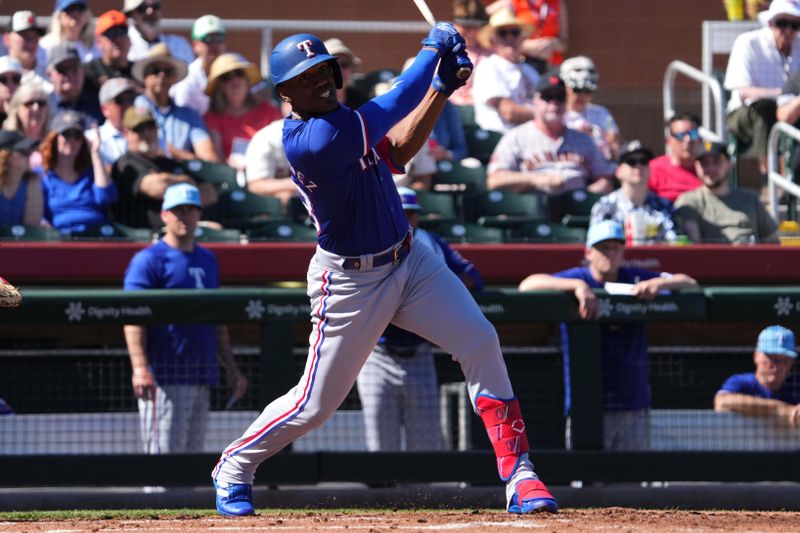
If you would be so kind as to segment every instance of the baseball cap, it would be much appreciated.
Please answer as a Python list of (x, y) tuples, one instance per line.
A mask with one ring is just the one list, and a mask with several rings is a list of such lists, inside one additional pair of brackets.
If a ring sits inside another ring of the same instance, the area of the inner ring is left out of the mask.
[(0, 130), (0, 150), (8, 149), (25, 153), (32, 151), (39, 143), (34, 139), (29, 139), (25, 137), (20, 133), (16, 131), (6, 130)]
[(162, 205), (162, 210), (166, 211), (182, 205), (193, 205), (199, 208), (202, 208), (199, 189), (194, 185), (187, 183), (181, 183), (172, 185), (166, 189)]
[(192, 26), (191, 37), (193, 41), (200, 41), (210, 34), (220, 34), (225, 35), (226, 31), (220, 18), (213, 15), (204, 15), (195, 20)]
[(417, 193), (413, 189), (406, 187), (398, 187), (397, 190), (402, 202), (402, 209), (407, 210), (421, 211), (421, 207), (418, 202)]
[(185, 77), (188, 73), (187, 64), (183, 61), (173, 56), (167, 44), (162, 42), (155, 45), (150, 49), (144, 57), (136, 61), (133, 66), (131, 72), (134, 79), (143, 83), (148, 66), (154, 63), (167, 63), (171, 65), (175, 72), (173, 80), (176, 83)]
[(565, 84), (576, 90), (596, 91), (598, 87), (599, 78), (596, 67), (592, 60), (586, 56), (576, 56), (565, 60), (560, 66), (559, 75), (564, 80)]
[(723, 155), (727, 158), (729, 158), (727, 150), (727, 146), (721, 143), (712, 141), (705, 141), (698, 146), (694, 153), (695, 158), (699, 159), (708, 155)]
[(22, 74), (23, 71), (21, 63), (16, 58), (7, 55), (0, 57), (0, 75), (9, 72), (14, 72), (20, 74)]
[(462, 26), (481, 26), (488, 23), (489, 18), (480, 0), (456, 0), (453, 7), (453, 22)]
[(616, 240), (625, 243), (625, 237), (622, 225), (612, 220), (604, 220), (591, 226), (588, 231), (586, 245), (589, 248), (593, 247), (601, 242), (609, 240)]
[(52, 48), (48, 56), (48, 69), (53, 69), (63, 62), (74, 60), (80, 63), (81, 61), (77, 49), (72, 45), (68, 43), (60, 43)]
[(125, 0), (123, 10), (126, 14), (137, 9), (145, 0)]
[(103, 35), (107, 31), (112, 28), (118, 26), (123, 26), (127, 27), (127, 16), (122, 12), (115, 10), (111, 10), (102, 14), (96, 19), (95, 34), (97, 36)]
[(795, 350), (795, 336), (793, 332), (787, 328), (776, 325), (772, 325), (761, 331), (758, 337), (756, 351), (771, 355), (782, 355), (796, 358), (798, 354)]
[(800, 18), (800, 1), (796, 0), (772, 0), (768, 9), (759, 13), (758, 18), (762, 25), (766, 25), (780, 15), (787, 15)]
[(323, 42), (330, 55), (335, 55), (340, 54), (349, 56), (354, 66), (358, 67), (361, 63), (361, 59), (356, 56), (344, 43), (343, 41), (337, 38), (331, 38)]
[(638, 140), (632, 140), (621, 147), (619, 154), (619, 161), (622, 162), (629, 156), (635, 153), (640, 153), (644, 155), (649, 159), (653, 159), (654, 155), (652, 151), (646, 147)]
[(99, 93), (99, 102), (102, 104), (108, 103), (121, 94), (127, 91), (135, 91), (136, 87), (132, 81), (126, 78), (119, 77), (106, 80), (101, 87)]
[(86, 6), (87, 4), (86, 0), (56, 0), (55, 2), (54, 11), (59, 12), (64, 11), (70, 7), (74, 5), (79, 5)]
[(35, 30), (42, 36), (45, 32), (44, 28), (38, 26), (37, 23), (35, 14), (29, 10), (21, 10), (23, 11), (18, 11), (13, 14), (11, 20), (11, 25), (8, 31), (17, 33), (31, 29)]
[(542, 95), (548, 95), (559, 94), (566, 95), (566, 87), (564, 81), (555, 73), (541, 75), (536, 87), (536, 92)]
[(59, 112), (53, 119), (50, 128), (60, 134), (64, 133), (69, 130), (77, 130), (83, 132), (85, 129), (85, 122), (84, 115), (78, 111), (70, 110)]
[(155, 118), (148, 108), (132, 105), (125, 112), (123, 118), (123, 127), (129, 130), (133, 130), (145, 123), (151, 123), (155, 124)]

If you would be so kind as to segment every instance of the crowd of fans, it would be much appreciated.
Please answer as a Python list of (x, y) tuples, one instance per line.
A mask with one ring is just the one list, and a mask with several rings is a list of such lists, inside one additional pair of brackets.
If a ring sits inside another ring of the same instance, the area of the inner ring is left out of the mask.
[[(194, 161), (227, 166), (245, 194), (278, 198), (287, 217), (297, 195), (281, 143), (282, 117), (288, 114), (255, 64), (227, 49), (225, 22), (211, 14), (194, 20), (190, 40), (161, 31), (162, 1), (125, 0), (122, 8), (94, 16), (86, 0), (56, 0), (49, 30), (39, 26), (32, 11), (15, 12), (3, 37), (4, 53), (0, 59), (0, 192), (0, 225), (49, 226), (66, 235), (81, 235), (99, 224), (115, 223), (158, 230), (162, 224), (158, 213), (166, 187), (179, 182), (198, 185), (204, 207), (213, 206), (219, 199), (219, 187), (192, 170)], [(564, 0), (455, 0), (452, 19), (466, 39), (475, 72), (467, 84), (453, 94), (430, 139), (396, 183), (429, 192), (442, 162), (486, 169), (485, 187), (511, 194), (536, 194), (546, 200), (579, 190), (599, 199), (590, 213), (592, 223), (611, 218), (627, 227), (644, 224), (644, 243), (674, 242), (683, 236), (694, 242), (775, 242), (778, 230), (755, 196), (727, 185), (728, 164), (715, 164), (719, 177), (711, 178), (703, 158), (725, 156), (724, 150), (706, 148), (696, 116), (676, 113), (666, 125), (665, 155), (654, 157), (654, 150), (626, 138), (609, 110), (593, 100), (601, 79), (592, 58), (567, 54), (567, 12)], [(747, 67), (754, 53), (744, 43), (735, 45), (726, 83), (733, 93), (729, 123), (735, 134), (750, 126), (747, 140), (762, 155), (761, 131), (778, 117), (797, 117), (797, 90), (780, 88), (800, 62), (787, 62), (790, 68), (769, 76), (771, 101), (740, 83), (754, 84)], [(789, 55), (800, 24), (800, 7), (792, 0), (776, 0), (759, 14), (765, 27), (746, 42), (767, 49), (775, 43)], [(341, 65), (344, 85), (337, 96), (346, 105), (357, 108), (375, 94), (390, 89), (392, 79), (365, 86), (359, 56), (337, 37), (324, 43)], [(498, 140), (488, 161), (476, 161), (465, 136), (472, 126)], [(221, 228), (221, 220), (200, 223)]]

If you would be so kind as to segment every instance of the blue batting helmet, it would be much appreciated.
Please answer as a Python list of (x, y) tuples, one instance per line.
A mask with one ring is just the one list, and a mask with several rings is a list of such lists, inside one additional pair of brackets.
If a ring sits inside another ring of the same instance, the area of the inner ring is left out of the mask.
[(342, 88), (342, 73), (337, 58), (329, 54), (327, 49), (319, 38), (310, 34), (296, 34), (285, 39), (275, 46), (270, 56), (270, 75), (272, 83), (276, 86), (297, 76), (312, 67), (322, 62), (331, 61), (337, 88)]

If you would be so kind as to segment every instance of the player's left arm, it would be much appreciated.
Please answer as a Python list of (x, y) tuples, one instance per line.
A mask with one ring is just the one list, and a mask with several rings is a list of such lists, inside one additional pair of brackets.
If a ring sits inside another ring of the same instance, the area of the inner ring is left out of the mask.
[(238, 400), (246, 393), (249, 384), (247, 378), (243, 375), (235, 361), (230, 341), (229, 331), (227, 325), (217, 325), (217, 356), (219, 364), (224, 370), (226, 374), (229, 387), (232, 392), (232, 396)]
[(696, 287), (698, 285), (696, 280), (686, 274), (681, 273), (673, 274), (663, 273), (659, 276), (641, 281), (635, 284), (632, 290), (632, 295), (642, 300), (649, 301), (654, 299), (658, 295), (659, 291), (692, 287)]

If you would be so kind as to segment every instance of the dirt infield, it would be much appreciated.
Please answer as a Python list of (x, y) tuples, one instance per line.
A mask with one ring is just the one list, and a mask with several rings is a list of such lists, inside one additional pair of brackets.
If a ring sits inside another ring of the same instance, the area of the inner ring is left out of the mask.
[(88, 531), (97, 532), (149, 531), (170, 532), (203, 531), (236, 532), (274, 531), (285, 533), (343, 531), (356, 533), (445, 531), (463, 533), (532, 530), (547, 532), (567, 531), (576, 533), (617, 531), (626, 532), (663, 532), (668, 531), (698, 533), (739, 532), (788, 533), (800, 530), (800, 513), (794, 512), (674, 511), (639, 510), (623, 508), (568, 509), (555, 514), (543, 514), (519, 516), (493, 510), (451, 511), (262, 511), (259, 516), (234, 519), (190, 512), (183, 515), (151, 513), (149, 517), (139, 519), (111, 518), (0, 522), (0, 533), (54, 532), (67, 533)]

